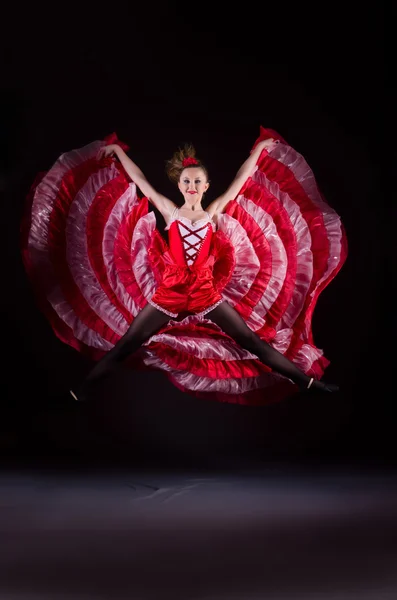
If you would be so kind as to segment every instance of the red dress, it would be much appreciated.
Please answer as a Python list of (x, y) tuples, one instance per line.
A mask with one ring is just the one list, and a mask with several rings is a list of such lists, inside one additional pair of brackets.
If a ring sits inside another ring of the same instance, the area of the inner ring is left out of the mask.
[(160, 310), (171, 316), (176, 317), (181, 313), (191, 313), (203, 316), (224, 300), (214, 286), (213, 271), (215, 257), (211, 252), (212, 237), (216, 227), (209, 214), (204, 218), (199, 220), (194, 223), (185, 217), (179, 215), (179, 211), (176, 207), (166, 230), (168, 230), (169, 249), (164, 256), (165, 267), (162, 278), (162, 282), (149, 302)]
[(146, 342), (130, 361), (131, 368), (157, 369), (164, 372), (176, 387), (197, 397), (225, 402), (261, 405), (273, 403), (295, 392), (297, 388), (289, 379), (273, 372), (254, 355), (243, 349), (205, 315), (221, 300), (230, 303), (256, 334), (286, 356), (308, 375), (320, 379), (329, 362), (313, 339), (312, 317), (319, 295), (339, 272), (347, 256), (346, 234), (339, 215), (327, 204), (306, 161), (277, 132), (261, 128), (258, 140), (273, 137), (281, 142), (268, 153), (265, 149), (258, 159), (255, 171), (218, 217), (216, 232), (209, 220), (193, 224), (183, 217), (174, 218), (170, 224), (168, 244), (158, 231), (154, 213), (149, 211), (148, 199), (137, 196), (136, 187), (117, 161), (109, 158), (98, 162), (95, 155), (104, 144), (119, 142), (115, 135), (61, 155), (49, 171), (38, 176), (28, 196), (21, 231), (23, 261), (40, 306), (60, 339), (96, 361), (109, 351), (126, 332), (140, 310), (149, 302), (170, 314), (170, 321)]

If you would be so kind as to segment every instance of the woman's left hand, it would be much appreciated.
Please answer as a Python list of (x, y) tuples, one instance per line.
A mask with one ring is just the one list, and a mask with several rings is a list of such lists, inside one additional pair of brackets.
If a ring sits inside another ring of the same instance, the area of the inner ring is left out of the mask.
[(110, 156), (114, 156), (117, 152), (118, 146), (117, 144), (108, 144), (110, 145), (103, 146), (100, 148), (97, 154), (97, 160), (99, 161)]

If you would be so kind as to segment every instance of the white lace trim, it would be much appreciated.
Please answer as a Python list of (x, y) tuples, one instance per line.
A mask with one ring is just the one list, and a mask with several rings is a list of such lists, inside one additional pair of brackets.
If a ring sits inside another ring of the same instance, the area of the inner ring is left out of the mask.
[(203, 316), (215, 308), (225, 300), (222, 298), (214, 304), (205, 309), (199, 313), (196, 313), (195, 317), (196, 316)]
[(169, 311), (168, 311), (159, 305), (154, 302), (150, 300), (147, 302), (157, 309), (171, 317), (177, 317), (178, 315), (178, 313), (173, 313)]
[(206, 221), (212, 225), (213, 231), (216, 231), (216, 225), (208, 212), (209, 211), (205, 211), (207, 216), (194, 222), (193, 222), (188, 218), (179, 214), (179, 208), (175, 207), (172, 213), (171, 218), (168, 224), (165, 228), (167, 232), (174, 221), (181, 221), (186, 220), (194, 229), (198, 223), (205, 222)]

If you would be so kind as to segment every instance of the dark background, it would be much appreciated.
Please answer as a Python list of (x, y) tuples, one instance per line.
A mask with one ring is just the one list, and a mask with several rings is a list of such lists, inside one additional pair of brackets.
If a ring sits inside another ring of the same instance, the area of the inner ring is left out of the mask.
[[(390, 103), (386, 88), (383, 37), (383, 16), (377, 7), (354, 9), (344, 4), (309, 6), (228, 4), (147, 6), (131, 4), (84, 9), (70, 4), (48, 7), (9, 8), (2, 39), (1, 117), (2, 271), (2, 307), (3, 323), (0, 452), (5, 464), (28, 464), (37, 461), (78, 465), (87, 461), (142, 464), (147, 460), (157, 463), (218, 465), (221, 460), (235, 464), (241, 459), (304, 461), (335, 463), (394, 464), (397, 455), (393, 403), (393, 356), (396, 330), (391, 297), (385, 293), (393, 274), (392, 197), (384, 194), (385, 131)], [(340, 394), (298, 397), (264, 409), (205, 402), (180, 393), (160, 374), (123, 373), (107, 386), (95, 406), (81, 406), (68, 399), (67, 390), (89, 370), (88, 361), (58, 340), (36, 306), (21, 261), (18, 235), (24, 200), (37, 172), (48, 169), (61, 153), (116, 132), (153, 185), (171, 197), (176, 195), (164, 173), (164, 163), (180, 143), (191, 141), (210, 169), (212, 198), (225, 189), (248, 154), (262, 126), (275, 129), (308, 160), (329, 203), (340, 214), (348, 235), (349, 253), (345, 266), (320, 297), (313, 319), (314, 340), (331, 362), (323, 379), (341, 384)]]

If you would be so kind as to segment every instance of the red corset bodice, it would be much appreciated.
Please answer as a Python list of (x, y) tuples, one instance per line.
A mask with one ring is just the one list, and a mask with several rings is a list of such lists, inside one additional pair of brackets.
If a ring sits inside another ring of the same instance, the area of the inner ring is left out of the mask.
[(187, 218), (178, 216), (166, 229), (169, 231), (168, 236), (170, 253), (175, 263), (180, 266), (199, 267), (208, 259), (213, 231), (213, 222), (208, 214), (208, 220), (205, 218), (193, 223)]

